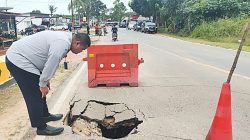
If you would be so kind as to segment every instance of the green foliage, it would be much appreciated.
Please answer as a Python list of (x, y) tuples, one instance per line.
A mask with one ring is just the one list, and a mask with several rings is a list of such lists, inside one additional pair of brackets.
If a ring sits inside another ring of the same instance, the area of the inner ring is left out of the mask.
[(159, 33), (169, 33), (168, 28), (162, 27), (161, 26), (158, 30)]
[(39, 10), (32, 10), (31, 14), (32, 13), (39, 14), (42, 12)]
[(204, 22), (202, 24), (195, 28), (191, 35), (192, 37), (199, 38), (207, 39), (213, 41), (221, 41), (226, 40), (232, 42), (237, 42), (238, 40), (241, 36), (243, 32), (244, 27), (248, 20), (246, 19), (236, 18), (232, 18), (230, 19), (221, 19), (215, 22), (210, 23)]
[[(102, 16), (103, 16), (107, 9), (106, 5), (100, 0), (73, 0), (73, 8), (76, 13), (78, 13), (78, 15), (87, 17), (87, 21), (88, 20), (92, 17), (99, 18)], [(72, 9), (71, 2), (68, 6), (68, 10), (71, 10)]]
[(149, 17), (153, 16), (153, 20), (155, 21), (158, 16), (159, 18), (160, 14), (160, 9), (162, 6), (162, 0), (131, 0), (131, 3), (130, 1), (129, 5), (133, 11), (145, 17)]
[[(218, 45), (227, 48), (237, 49), (238, 45), (243, 33), (244, 28), (246, 24), (250, 19), (243, 16), (241, 16), (237, 18), (221, 19), (217, 21), (211, 22), (205, 22), (205, 21), (200, 25), (195, 28), (189, 35), (186, 30), (188, 29), (184, 28), (182, 29), (177, 33), (174, 34), (183, 37), (189, 37), (202, 39), (202, 41), (206, 40), (216, 42), (218, 42), (214, 44), (210, 44), (213, 45)], [(167, 28), (160, 27), (159, 30), (160, 33), (173, 34), (171, 31), (171, 27), (167, 27)], [(245, 44), (249, 46), (250, 44), (250, 33), (248, 36)], [(246, 49), (249, 51), (250, 49)], [(220, 42), (223, 42), (221, 43), (217, 43)], [(231, 46), (231, 47), (228, 46), (232, 45)]]
[(130, 6), (132, 10), (141, 15), (145, 17), (149, 17), (152, 16), (152, 11), (149, 10), (149, 4), (147, 0), (133, 0), (129, 3), (129, 7)]
[(124, 3), (119, 0), (115, 0), (113, 4), (114, 4), (114, 8), (112, 9), (111, 18), (113, 21), (117, 21), (121, 22), (122, 18), (124, 18), (126, 14), (126, 10), (127, 10), (125, 5), (124, 4)]
[(250, 0), (132, 0), (129, 5), (135, 12), (143, 16), (150, 17), (148, 16), (158, 17), (161, 25), (163, 24), (167, 26), (169, 33), (179, 33), (183, 35), (191, 34), (194, 29), (201, 24), (205, 22), (209, 23), (217, 21), (221, 19), (235, 18), (244, 15), (250, 16)]
[(47, 5), (49, 6), (49, 10), (52, 18), (53, 13), (55, 13), (57, 9), (58, 8), (53, 5)]

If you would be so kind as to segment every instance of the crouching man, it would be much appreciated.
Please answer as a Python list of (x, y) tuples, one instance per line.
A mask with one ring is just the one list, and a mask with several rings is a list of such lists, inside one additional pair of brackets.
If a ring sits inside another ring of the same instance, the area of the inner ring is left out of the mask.
[(83, 33), (73, 34), (71, 32), (49, 31), (43, 31), (24, 38), (13, 43), (6, 53), (6, 64), (9, 71), (16, 81), (21, 91), (25, 101), (27, 107), (30, 120), (31, 126), (37, 128), (37, 135), (57, 135), (64, 131), (63, 127), (55, 127), (45, 124), (50, 121), (55, 121), (59, 120), (64, 116), (61, 114), (50, 114), (47, 107), (46, 96), (49, 92), (50, 88), (50, 80), (55, 73), (58, 67), (61, 60), (66, 56), (69, 51), (72, 51), (75, 55), (81, 52), (89, 47), (91, 43), (90, 39), (88, 35)]

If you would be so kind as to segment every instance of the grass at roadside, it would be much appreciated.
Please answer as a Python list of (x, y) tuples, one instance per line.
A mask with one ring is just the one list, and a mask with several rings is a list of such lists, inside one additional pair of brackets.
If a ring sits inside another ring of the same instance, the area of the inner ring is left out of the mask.
[[(183, 37), (175, 35), (163, 33), (159, 33), (162, 35), (171, 37), (176, 38), (183, 40), (188, 41), (199, 43), (205, 44), (213, 46), (220, 47), (224, 48), (229, 49), (237, 50), (239, 46), (239, 43), (233, 43), (229, 41), (227, 42), (214, 42), (203, 39), (194, 38), (188, 37)], [(243, 51), (245, 51), (250, 52), (250, 46), (243, 46)]]

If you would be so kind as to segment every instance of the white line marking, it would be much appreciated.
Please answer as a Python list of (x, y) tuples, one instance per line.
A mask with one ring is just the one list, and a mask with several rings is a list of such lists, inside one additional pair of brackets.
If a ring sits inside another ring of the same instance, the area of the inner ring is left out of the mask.
[[(56, 102), (51, 110), (51, 112), (56, 113), (60, 110), (61, 106), (66, 102), (64, 102), (66, 98), (72, 90), (72, 87), (74, 87), (74, 85), (78, 77), (80, 77), (81, 72), (84, 70), (87, 65), (87, 63), (85, 62), (78, 71), (75, 75), (66, 86), (62, 93), (59, 95), (62, 95), (58, 98), (57, 102)], [(35, 138), (35, 140), (43, 140), (47, 137), (45, 136), (38, 136), (38, 134)]]
[[(190, 62), (195, 64), (207, 67), (221, 72), (229, 74), (229, 71), (227, 71), (223, 69), (210, 65), (202, 63), (199, 62), (189, 58), (184, 57), (168, 51), (161, 49), (153, 47), (149, 45), (143, 43), (145, 47), (146, 46), (147, 46), (160, 51), (163, 52), (164, 52), (179, 58)], [(233, 75), (235, 76), (249, 80), (250, 80), (250, 77), (235, 73)]]

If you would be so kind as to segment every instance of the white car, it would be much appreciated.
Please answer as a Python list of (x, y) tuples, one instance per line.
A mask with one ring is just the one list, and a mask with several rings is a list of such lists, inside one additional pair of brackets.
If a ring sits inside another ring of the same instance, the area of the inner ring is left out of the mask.
[(68, 30), (68, 25), (64, 23), (59, 23), (61, 24), (57, 24), (55, 25), (50, 27), (49, 29), (52, 30)]
[(133, 29), (135, 24), (136, 24), (136, 21), (130, 21), (128, 25), (128, 30), (129, 30)]

